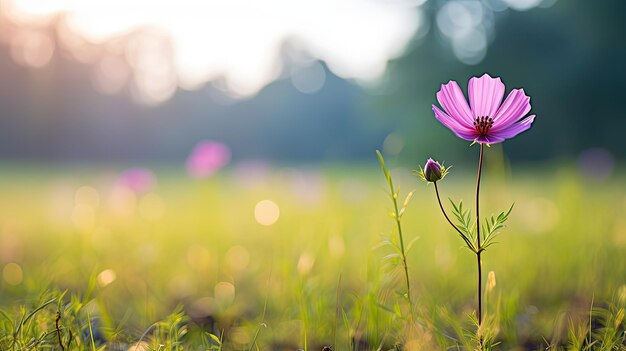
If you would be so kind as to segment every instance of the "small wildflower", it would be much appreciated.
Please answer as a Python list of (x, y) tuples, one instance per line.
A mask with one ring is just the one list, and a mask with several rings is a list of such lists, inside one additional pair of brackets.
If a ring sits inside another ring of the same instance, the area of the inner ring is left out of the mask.
[(227, 145), (220, 142), (206, 140), (197, 144), (188, 157), (186, 165), (188, 173), (193, 177), (198, 179), (207, 178), (220, 170), (230, 162), (231, 156), (231, 152)]
[(155, 187), (157, 183), (157, 179), (154, 173), (148, 169), (139, 167), (135, 167), (126, 170), (120, 174), (117, 183), (131, 190), (136, 193), (140, 194), (147, 193)]
[(429, 158), (426, 163), (423, 169), (420, 165), (420, 170), (416, 172), (423, 181), (430, 182), (436, 182), (444, 178), (448, 171), (450, 167), (446, 168), (443, 164), (439, 164), (436, 160), (435, 162), (432, 158)]

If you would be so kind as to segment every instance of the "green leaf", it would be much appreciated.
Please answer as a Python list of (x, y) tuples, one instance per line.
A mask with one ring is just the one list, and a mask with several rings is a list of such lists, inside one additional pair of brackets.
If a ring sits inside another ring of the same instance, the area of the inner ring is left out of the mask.
[(215, 335), (211, 333), (206, 332), (206, 333), (213, 343), (218, 346), (221, 346), (221, 342), (219, 338)]
[(383, 261), (390, 260), (396, 258), (401, 258), (401, 255), (398, 253), (392, 253), (387, 255), (382, 258)]
[(385, 238), (386, 239), (383, 239), (376, 245), (371, 249), (375, 250), (386, 246), (390, 246), (395, 247), (395, 246), (390, 240)]
[(415, 237), (408, 243), (405, 249), (405, 254), (408, 254), (410, 251), (415, 242), (419, 239), (419, 237)]
[(376, 150), (376, 153), (379, 160), (380, 166), (381, 164), (381, 168), (386, 174), (386, 170), (384, 160), (382, 155), (380, 151), (378, 150)]
[(474, 252), (477, 250), (475, 246), (476, 238), (476, 230), (475, 232), (476, 224), (472, 218), (470, 209), (464, 209), (462, 201), (459, 201), (458, 205), (451, 199), (449, 198), (450, 203), (452, 204), (454, 217), (456, 217), (458, 223), (457, 227), (461, 232), (460, 236), (464, 241), (469, 249)]
[(409, 192), (404, 201), (403, 205), (403, 209), (407, 207), (414, 194), (416, 190), (411, 190), (413, 191)]
[(376, 306), (383, 310), (384, 311), (388, 312), (395, 315), (396, 313), (393, 309), (386, 306), (380, 303), (376, 303)]
[(497, 235), (501, 229), (505, 227), (505, 223), (508, 219), (511, 212), (514, 206), (514, 202), (507, 211), (500, 212), (497, 217), (492, 216), (488, 218), (485, 218), (485, 223), (482, 227), (485, 234), (483, 241), (481, 244), (481, 249), (483, 250), (490, 246), (494, 244), (493, 240)]

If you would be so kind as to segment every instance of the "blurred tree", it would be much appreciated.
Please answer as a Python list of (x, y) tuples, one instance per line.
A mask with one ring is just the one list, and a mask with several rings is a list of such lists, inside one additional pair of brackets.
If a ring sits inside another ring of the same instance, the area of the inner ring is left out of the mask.
[[(386, 137), (393, 131), (396, 152), (400, 150), (400, 158), (412, 163), (428, 155), (444, 159), (476, 157), (465, 141), (456, 138), (434, 119), (431, 108), (441, 83), (456, 79), (464, 88), (469, 78), (486, 72), (502, 78), (508, 89), (523, 87), (530, 95), (536, 120), (532, 130), (503, 144), (511, 160), (543, 160), (558, 157), (574, 157), (588, 147), (602, 147), (621, 158), (626, 157), (622, 134), (626, 127), (626, 115), (621, 105), (626, 87), (626, 46), (622, 44), (625, 28), (626, 3), (622, 1), (561, 0), (549, 8), (536, 8), (523, 12), (509, 10), (494, 13), (494, 35), (483, 61), (473, 66), (460, 63), (436, 26), (437, 13), (448, 1), (430, 1), (423, 5), (432, 27), (425, 36), (417, 36), (405, 55), (391, 62), (381, 84), (365, 88), (334, 76), (324, 65), (325, 83), (321, 90), (305, 95), (296, 89), (286, 74), (249, 100), (234, 100), (223, 94), (218, 80), (197, 91), (179, 91), (169, 100), (159, 106), (147, 107), (134, 104), (128, 94), (102, 95), (93, 88), (90, 76), (94, 68), (74, 60), (58, 46), (49, 64), (43, 68), (29, 69), (13, 63), (8, 45), (0, 44), (0, 117), (0, 157), (4, 159), (85, 160), (137, 161), (142, 160), (182, 161), (200, 139), (217, 139), (231, 146), (234, 159), (261, 158), (283, 161), (301, 161), (373, 159), (375, 149), (381, 148)], [(283, 73), (291, 69), (287, 42), (283, 54)], [(55, 37), (55, 28), (49, 28), (50, 37)]]
[[(626, 13), (626, 3), (619, 1), (593, 2), (582, 0), (557, 1), (551, 8), (538, 8), (525, 12), (506, 11), (496, 14), (496, 33), (484, 60), (475, 66), (465, 65), (456, 60), (451, 49), (443, 46), (437, 28), (432, 28), (424, 40), (415, 44), (407, 54), (391, 63), (387, 80), (393, 92), (381, 98), (379, 104), (384, 109), (394, 106), (394, 115), (403, 122), (400, 131), (410, 142), (402, 156), (412, 158), (437, 151), (452, 152), (461, 141), (449, 143), (451, 133), (434, 120), (430, 105), (437, 102), (435, 95), (440, 85), (450, 80), (457, 80), (464, 90), (469, 78), (487, 72), (494, 76), (501, 76), (508, 89), (523, 87), (531, 97), (532, 112), (538, 116), (531, 130), (505, 143), (504, 147), (513, 159), (547, 159), (559, 156), (573, 156), (588, 147), (603, 147), (622, 159), (626, 154), (621, 134), (626, 128), (626, 114), (620, 106), (626, 88), (626, 46), (621, 44), (626, 28), (623, 18)], [(444, 2), (433, 2), (428, 10), (433, 18)], [(437, 141), (445, 136), (445, 142)]]

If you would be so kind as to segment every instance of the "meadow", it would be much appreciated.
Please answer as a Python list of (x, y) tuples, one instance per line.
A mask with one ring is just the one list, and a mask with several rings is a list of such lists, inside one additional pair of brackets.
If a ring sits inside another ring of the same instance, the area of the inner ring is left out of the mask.
[[(157, 183), (135, 191), (119, 184), (118, 176), (123, 167), (73, 167), (67, 168), (4, 164), (0, 173), (0, 264), (2, 271), (0, 294), (0, 349), (104, 350), (320, 350), (331, 345), (333, 350), (473, 350), (471, 313), (475, 310), (475, 260), (440, 214), (432, 187), (411, 174), (413, 166), (388, 161), (402, 200), (411, 189), (416, 191), (401, 221), (406, 242), (417, 238), (407, 256), (414, 310), (409, 312), (404, 296), (403, 272), (393, 251), (380, 242), (397, 240), (385, 180), (374, 157), (371, 163), (357, 165), (297, 166), (235, 165), (208, 179), (195, 180), (176, 167), (153, 167)], [(602, 183), (586, 178), (573, 164), (510, 165), (486, 160), (481, 211), (488, 216), (516, 203), (510, 218), (495, 244), (484, 254), (486, 326), (498, 342), (493, 350), (625, 350), (626, 264), (626, 192), (620, 171)], [(475, 169), (455, 167), (440, 186), (443, 195), (472, 204)]]

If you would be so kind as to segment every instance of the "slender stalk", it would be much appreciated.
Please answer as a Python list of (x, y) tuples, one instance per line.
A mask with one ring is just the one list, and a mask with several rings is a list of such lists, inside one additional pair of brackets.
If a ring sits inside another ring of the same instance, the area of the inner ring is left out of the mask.
[(463, 234), (450, 219), (447, 214), (442, 204), (438, 190), (437, 183), (435, 182), (433, 182), (439, 206), (445, 218), (449, 223), (459, 234), (463, 235)]
[(400, 247), (402, 254), (402, 260), (405, 276), (406, 285), (407, 289), (407, 298), (409, 305), (411, 318), (413, 318), (413, 306), (411, 296), (410, 282), (409, 278), (408, 267), (406, 258), (406, 254), (402, 231), (400, 215), (397, 202), (397, 194), (394, 189), (391, 177), (389, 177), (388, 182), (389, 182), (391, 194), (394, 206), (395, 218), (396, 223), (400, 242)]
[(333, 341), (332, 348), (333, 348), (337, 349), (336, 338), (337, 323), (339, 311), (339, 299), (340, 295), (341, 279), (341, 274), (340, 272), (337, 284), (336, 293), (335, 317), (333, 329)]
[(269, 296), (269, 291), (271, 280), (273, 268), (272, 268), (269, 275), (267, 285), (267, 294), (266, 294), (262, 313), (261, 317), (261, 321), (255, 332), (253, 339), (251, 343), (248, 351), (253, 351), (253, 347), (256, 346), (258, 350), (258, 346), (256, 343), (262, 327), (268, 327), (265, 323), (265, 318)]
[(304, 281), (301, 281), (300, 292), (300, 305), (302, 322), (303, 326), (302, 330), (303, 334), (303, 340), (304, 344), (303, 349), (304, 351), (308, 351), (308, 335), (307, 331), (308, 325), (308, 319), (309, 317), (307, 309), (307, 305), (304, 300), (305, 300), (304, 291)]
[[(412, 301), (408, 268), (406, 256), (406, 252), (401, 225), (401, 212), (398, 207), (398, 191), (394, 188), (391, 176), (385, 165), (383, 155), (377, 150), (376, 152), (382, 169), (390, 189), (390, 194), (394, 207), (394, 218), (396, 222), (400, 244), (401, 253), (407, 291), (406, 294), (407, 300), (409, 304), (410, 314), (411, 321), (415, 321), (413, 305)], [(405, 206), (411, 195), (410, 193), (405, 202)]]
[(477, 258), (478, 280), (477, 288), (478, 292), (478, 310), (477, 314), (479, 327), (482, 323), (482, 283), (481, 250), (480, 228), (479, 201), (479, 194), (481, 177), (482, 169), (484, 148), (484, 144), (480, 143), (480, 154), (479, 159), (477, 179), (476, 190), (476, 228), (477, 240), (476, 244), (477, 250), (476, 254)]
[(472, 246), (465, 235), (451, 220), (448, 216), (442, 204), (439, 193), (437, 185), (437, 182), (433, 182), (435, 191), (439, 206), (444, 216), (448, 222), (459, 234), (463, 240), (467, 243), (469, 248), (473, 247)]
[(65, 348), (62, 341), (61, 333), (59, 325), (59, 322), (61, 318), (60, 312), (58, 312), (56, 313), (55, 324), (58, 337), (58, 341), (62, 351), (65, 351)]

